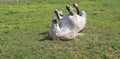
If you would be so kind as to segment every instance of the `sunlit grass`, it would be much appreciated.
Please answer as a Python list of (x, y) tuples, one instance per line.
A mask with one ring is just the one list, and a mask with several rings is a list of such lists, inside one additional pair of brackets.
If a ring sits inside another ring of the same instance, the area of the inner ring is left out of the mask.
[[(0, 2), (0, 59), (119, 59), (120, 57), (120, 11), (120, 1), (118, 0), (99, 0), (101, 1), (95, 0), (79, 0), (81, 1), (75, 0), (50, 0), (20, 0), (17, 4), (14, 0), (14, 2)], [(72, 5), (73, 2), (77, 2), (81, 10), (85, 10), (87, 13), (87, 18), (88, 16), (87, 23), (87, 24), (84, 30), (83, 29), (84, 36), (78, 36), (75, 40), (67, 41), (58, 41), (60, 40), (55, 41), (47, 40), (48, 30), (49, 30), (51, 25), (51, 21), (55, 16), (53, 11), (56, 9), (60, 9), (63, 10), (64, 14), (68, 13), (65, 7), (68, 4)]]

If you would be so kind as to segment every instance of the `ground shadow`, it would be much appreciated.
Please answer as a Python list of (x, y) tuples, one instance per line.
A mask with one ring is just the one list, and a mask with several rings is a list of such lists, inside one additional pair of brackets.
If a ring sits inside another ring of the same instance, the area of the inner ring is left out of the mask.
[(46, 30), (46, 32), (38, 33), (38, 36), (42, 36), (44, 37), (38, 40), (41, 41), (50, 40), (51, 42), (52, 38), (49, 38), (49, 34)]
[[(42, 38), (37, 41), (46, 41), (44, 40), (54, 41), (54, 39), (50, 38), (49, 37), (49, 33), (47, 31), (45, 32), (40, 33), (37, 35), (41, 37), (42, 35)], [(60, 40), (62, 41), (71, 41), (69, 40)], [(75, 39), (70, 39), (73, 40)], [(59, 40), (61, 39), (57, 39)]]

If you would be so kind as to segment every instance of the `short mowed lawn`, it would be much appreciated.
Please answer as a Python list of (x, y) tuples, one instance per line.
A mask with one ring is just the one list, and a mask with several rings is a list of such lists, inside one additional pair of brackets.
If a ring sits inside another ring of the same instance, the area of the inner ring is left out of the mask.
[[(19, 0), (18, 4), (17, 2), (12, 0), (6, 1), (1, 0), (0, 3), (0, 59), (120, 59), (120, 0)], [(63, 10), (64, 14), (67, 14), (68, 12), (65, 7), (67, 4), (71, 5), (75, 2), (78, 3), (79, 7), (81, 10), (85, 10), (87, 13), (87, 22), (86, 26), (82, 32), (82, 33), (86, 34), (83, 36), (79, 36), (77, 37), (73, 40), (68, 41), (54, 40), (48, 40), (47, 35), (48, 37), (48, 32), (51, 26), (51, 20), (56, 17), (54, 13), (54, 10), (57, 9)]]

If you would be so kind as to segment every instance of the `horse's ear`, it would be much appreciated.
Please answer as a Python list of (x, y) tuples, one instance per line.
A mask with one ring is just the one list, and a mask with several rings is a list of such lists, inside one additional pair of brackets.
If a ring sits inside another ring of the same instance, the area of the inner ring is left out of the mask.
[(53, 19), (52, 22), (56, 24), (57, 22), (58, 24), (58, 20), (57, 19)]

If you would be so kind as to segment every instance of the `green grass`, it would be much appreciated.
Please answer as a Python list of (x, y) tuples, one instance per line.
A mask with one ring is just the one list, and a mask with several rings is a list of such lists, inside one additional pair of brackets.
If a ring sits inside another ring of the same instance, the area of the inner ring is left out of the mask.
[[(0, 59), (120, 59), (120, 7), (120, 0), (74, 0), (28, 0), (20, 0), (19, 4), (14, 1), (12, 2), (0, 2)], [(72, 5), (73, 2), (77, 2), (79, 6), (79, 8), (86, 11), (87, 13), (88, 18), (87, 20), (87, 24), (84, 30), (82, 32), (87, 35), (83, 36), (78, 36), (75, 40), (67, 41), (63, 41), (57, 40), (55, 41), (47, 40), (48, 30), (50, 29), (51, 25), (51, 21), (55, 16), (53, 12), (56, 9), (60, 9), (64, 11), (64, 14), (68, 13), (65, 7), (68, 4)]]

